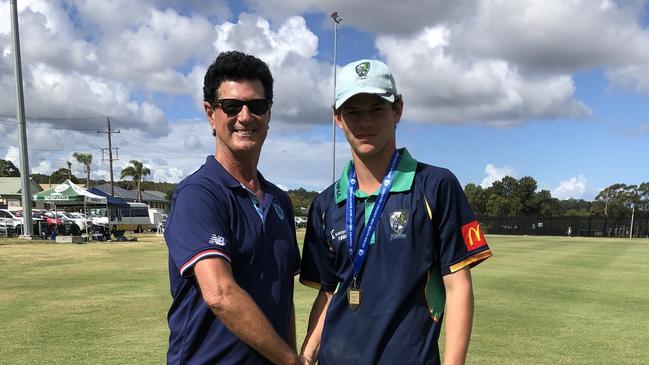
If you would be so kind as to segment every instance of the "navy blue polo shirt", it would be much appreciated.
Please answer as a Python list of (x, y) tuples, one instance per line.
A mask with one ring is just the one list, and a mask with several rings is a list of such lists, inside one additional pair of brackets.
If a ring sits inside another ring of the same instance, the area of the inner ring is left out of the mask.
[(289, 320), (293, 301), (294, 277), (299, 271), (300, 260), (295, 233), (292, 205), (287, 194), (259, 175), (264, 196), (257, 209), (251, 200), (250, 193), (219, 164), (213, 156), (208, 156), (205, 165), (178, 184), (175, 190), (165, 232), (165, 237), (169, 252), (169, 264), (170, 286), (173, 302), (168, 314), (170, 333), (167, 364), (271, 364), (266, 359), (229, 331), (204, 302), (193, 273), (194, 266), (199, 260), (210, 257), (217, 257), (230, 262), (234, 278), (239, 286), (248, 292), (281, 337), (288, 342)]
[[(304, 284), (334, 293), (326, 315), (319, 354), (320, 364), (439, 364), (438, 342), (445, 301), (445, 293), (442, 277), (468, 266), (474, 266), (492, 255), (457, 178), (449, 170), (420, 163), (413, 159), (406, 149), (402, 149), (400, 162), (386, 203), (367, 253), (366, 261), (360, 276), (362, 295), (360, 307), (355, 311), (351, 310), (345, 293), (352, 279), (352, 264), (346, 249), (345, 208), (350, 163), (346, 166), (339, 180), (316, 197), (310, 209), (304, 245), (300, 281)], [(377, 197), (376, 193), (369, 195), (356, 190), (355, 245), (359, 244), (362, 231)]]

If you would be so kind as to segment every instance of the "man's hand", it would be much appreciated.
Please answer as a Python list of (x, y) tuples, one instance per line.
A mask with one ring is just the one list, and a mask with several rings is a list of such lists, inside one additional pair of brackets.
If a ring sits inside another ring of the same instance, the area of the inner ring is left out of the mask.
[(294, 348), (290, 347), (277, 333), (264, 314), (247, 292), (240, 287), (233, 278), (231, 267), (227, 260), (220, 258), (207, 258), (199, 261), (195, 266), (194, 272), (204, 300), (213, 312), (233, 334), (253, 348), (275, 364), (286, 365), (300, 364), (300, 360), (297, 355)]

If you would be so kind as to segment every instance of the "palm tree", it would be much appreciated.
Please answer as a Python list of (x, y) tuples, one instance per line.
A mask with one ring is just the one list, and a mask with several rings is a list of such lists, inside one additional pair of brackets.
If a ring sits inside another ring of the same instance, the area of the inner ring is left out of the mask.
[(148, 168), (143, 166), (142, 162), (136, 160), (132, 160), (128, 162), (131, 164), (121, 171), (121, 180), (125, 177), (131, 177), (132, 181), (137, 181), (138, 200), (140, 203), (142, 199), (141, 188), (141, 183), (144, 177), (151, 174), (151, 170)]
[(86, 188), (90, 188), (90, 173), (91, 165), (93, 157), (91, 153), (85, 153), (76, 152), (72, 154), (74, 155), (73, 156), (77, 161), (77, 162), (83, 165), (84, 166), (84, 170), (86, 174)]
[(71, 170), (72, 164), (70, 161), (66, 161), (68, 175), (68, 179), (71, 180), (72, 178)]

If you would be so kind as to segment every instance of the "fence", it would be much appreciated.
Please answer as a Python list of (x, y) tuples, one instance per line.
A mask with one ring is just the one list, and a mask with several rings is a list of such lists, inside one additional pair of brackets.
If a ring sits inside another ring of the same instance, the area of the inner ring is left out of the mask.
[[(631, 221), (630, 217), (549, 217), (527, 216), (501, 217), (477, 216), (483, 232), (494, 234), (533, 235), (568, 235), (569, 228), (571, 236), (608, 237), (629, 237)], [(633, 224), (633, 237), (649, 237), (649, 215), (642, 216), (636, 215)]]

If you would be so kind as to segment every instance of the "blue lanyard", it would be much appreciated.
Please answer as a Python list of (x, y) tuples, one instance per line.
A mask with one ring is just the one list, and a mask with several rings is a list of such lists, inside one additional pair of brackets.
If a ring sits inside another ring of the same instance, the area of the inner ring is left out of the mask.
[(346, 237), (348, 253), (353, 263), (353, 267), (354, 279), (357, 279), (364, 264), (367, 254), (367, 250), (371, 238), (376, 229), (380, 214), (384, 207), (387, 200), (399, 160), (399, 153), (396, 149), (389, 164), (389, 169), (384, 178), (376, 201), (374, 205), (367, 223), (361, 234), (361, 241), (355, 256), (353, 248), (355, 213), (355, 193), (357, 189), (357, 184), (356, 175), (353, 163), (351, 165), (349, 171), (346, 207)]

